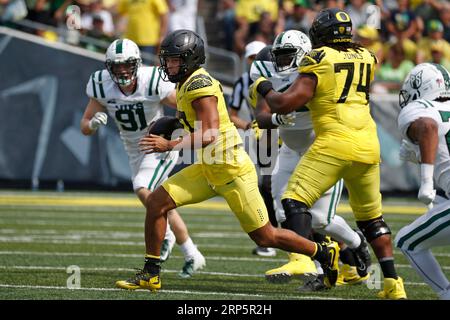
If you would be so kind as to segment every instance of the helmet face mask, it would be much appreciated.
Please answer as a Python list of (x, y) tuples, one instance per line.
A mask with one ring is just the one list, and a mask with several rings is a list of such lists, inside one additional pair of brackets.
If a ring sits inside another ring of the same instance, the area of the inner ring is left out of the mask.
[[(183, 55), (160, 55), (160, 66), (157, 70), (160, 72), (161, 78), (165, 81), (169, 81), (175, 83), (181, 81), (187, 74), (188, 68), (186, 63), (182, 56)], [(177, 65), (177, 66), (171, 63), (167, 63), (172, 59), (178, 59), (182, 62)], [(174, 68), (178, 68), (176, 73), (172, 72)]]
[(410, 102), (418, 99), (435, 100), (438, 98), (450, 98), (450, 73), (443, 67), (441, 65), (429, 63), (423, 63), (414, 67), (407, 76), (399, 93), (399, 103), (401, 108), (405, 107)]
[(120, 62), (114, 62), (108, 59), (105, 64), (112, 78), (115, 83), (121, 86), (127, 86), (131, 84), (136, 78), (139, 65), (140, 64), (138, 60), (134, 58), (131, 58), (126, 61)]
[[(176, 83), (181, 81), (187, 77), (200, 67), (206, 61), (204, 43), (198, 34), (192, 31), (180, 29), (172, 32), (165, 37), (161, 44), (159, 56), (161, 65), (159, 68), (160, 75), (165, 81), (169, 80), (171, 82)], [(171, 69), (176, 67), (172, 65), (168, 65), (169, 58), (179, 58), (182, 62), (178, 67), (178, 73), (173, 73)]]
[(289, 30), (279, 34), (274, 41), (271, 53), (272, 60), (275, 69), (280, 75), (296, 72), (299, 65), (305, 54), (311, 51), (312, 47), (310, 40), (304, 33), (296, 30)]
[(132, 41), (127, 39), (120, 39), (115, 41), (107, 48), (105, 65), (113, 81), (120, 86), (127, 86), (133, 83), (137, 77), (137, 73), (142, 61), (140, 55), (139, 47)]
[[(401, 107), (402, 108), (404, 107), (410, 102), (411, 96), (408, 92), (407, 90), (403, 90), (403, 89), (399, 91), (399, 104)], [(416, 99), (412, 99), (412, 100), (416, 100), (417, 98)]]

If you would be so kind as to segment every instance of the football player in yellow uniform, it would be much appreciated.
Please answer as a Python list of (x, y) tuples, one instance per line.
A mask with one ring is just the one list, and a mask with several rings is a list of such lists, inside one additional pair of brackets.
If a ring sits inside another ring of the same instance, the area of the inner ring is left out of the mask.
[(230, 121), (220, 83), (209, 75), (206, 70), (200, 67), (205, 61), (204, 41), (194, 32), (185, 30), (176, 30), (168, 35), (162, 42), (160, 51), (161, 75), (176, 84), (176, 95), (179, 117), (184, 127), (190, 134), (174, 140), (167, 140), (157, 135), (150, 135), (141, 139), (141, 150), (145, 152), (164, 152), (175, 149), (184, 148), (197, 149), (197, 162), (185, 168), (169, 178), (147, 198), (147, 212), (145, 224), (145, 236), (146, 252), (144, 268), (131, 279), (117, 282), (118, 287), (126, 289), (146, 288), (155, 291), (161, 288), (160, 273), (160, 251), (166, 228), (167, 212), (179, 206), (200, 202), (216, 196), (222, 196), (227, 202), (239, 221), (242, 228), (257, 245), (278, 248), (291, 252), (301, 253), (313, 257), (321, 263), (326, 275), (327, 286), (333, 286), (337, 279), (339, 249), (337, 245), (316, 243), (304, 238), (289, 230), (275, 228), (269, 223), (267, 211), (259, 191), (255, 167), (250, 158), (243, 148), (241, 139), (234, 124)]
[(372, 247), (377, 257), (384, 275), (384, 290), (379, 293), (379, 297), (395, 299), (406, 298), (402, 279), (397, 275), (394, 264), (390, 231), (382, 216), (380, 185), (380, 148), (375, 123), (370, 115), (369, 100), (369, 88), (377, 61), (375, 55), (357, 43), (352, 42), (352, 23), (348, 14), (340, 9), (335, 8), (319, 11), (309, 32), (314, 49), (304, 57), (299, 67), (299, 76), (286, 92), (280, 93), (273, 90), (271, 82), (263, 78), (257, 79), (254, 84), (257, 91), (267, 102), (274, 113), (287, 114), (308, 103), (316, 139), (300, 161), (290, 179), (282, 201), (286, 216), (297, 215), (305, 221), (311, 220), (310, 208), (320, 197), (326, 191), (342, 178), (349, 192), (349, 201), (359, 227)]

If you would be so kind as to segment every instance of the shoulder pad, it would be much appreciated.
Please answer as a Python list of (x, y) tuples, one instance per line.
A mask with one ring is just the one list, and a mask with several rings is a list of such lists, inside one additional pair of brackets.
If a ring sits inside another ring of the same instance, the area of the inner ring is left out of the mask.
[(212, 78), (206, 75), (201, 74), (193, 77), (192, 77), (186, 85), (186, 90), (184, 91), (191, 91), (211, 86), (213, 85)]
[(325, 52), (322, 48), (322, 50), (314, 49), (304, 56), (307, 58), (310, 58), (306, 60), (311, 60), (311, 62), (318, 64), (320, 63), (325, 56)]

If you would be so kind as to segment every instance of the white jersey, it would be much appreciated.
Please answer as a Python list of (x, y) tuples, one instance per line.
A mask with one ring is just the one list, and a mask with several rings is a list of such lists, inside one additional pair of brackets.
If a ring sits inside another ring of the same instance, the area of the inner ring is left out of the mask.
[(126, 150), (129, 155), (139, 153), (138, 142), (146, 133), (147, 128), (150, 123), (163, 115), (163, 110), (160, 101), (168, 96), (174, 90), (175, 84), (162, 80), (156, 67), (141, 67), (137, 71), (137, 87), (135, 92), (128, 96), (123, 94), (106, 69), (94, 72), (88, 81), (86, 91), (88, 96), (96, 100), (107, 109), (109, 116), (113, 118), (120, 132), (120, 136), (123, 141)]
[(434, 168), (434, 180), (436, 184), (446, 192), (447, 196), (450, 196), (450, 136), (449, 132), (450, 128), (450, 102), (443, 103), (439, 102), (424, 100), (417, 100), (410, 103), (402, 109), (398, 117), (398, 126), (401, 133), (404, 138), (410, 141), (407, 135), (407, 131), (411, 123), (421, 117), (431, 118), (438, 123), (438, 135), (439, 143)]
[[(306, 106), (299, 106), (296, 114), (295, 125), (291, 127), (279, 127), (279, 134), (284, 143), (291, 149), (296, 151), (301, 154), (304, 154), (311, 144), (314, 142), (315, 136), (309, 111)], [(288, 89), (298, 76), (298, 72), (296, 71), (284, 76), (277, 74), (272, 62), (266, 61), (256, 61), (251, 65), (250, 76), (253, 81), (262, 76), (271, 81), (274, 89), (279, 92), (283, 92)]]

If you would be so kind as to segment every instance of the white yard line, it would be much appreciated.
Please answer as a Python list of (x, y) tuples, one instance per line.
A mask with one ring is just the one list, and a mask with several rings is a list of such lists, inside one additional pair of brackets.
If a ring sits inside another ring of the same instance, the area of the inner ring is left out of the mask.
[[(23, 270), (43, 270), (62, 271), (66, 271), (67, 267), (61, 266), (19, 266), (15, 265), (11, 266), (0, 265), (0, 269), (6, 270), (10, 269)], [(208, 272), (199, 270), (194, 273), (201, 275), (225, 276), (234, 277), (249, 277), (262, 278), (265, 276), (261, 274), (249, 274), (235, 273), (213, 272)], [(103, 271), (112, 272), (135, 272), (137, 269), (125, 268), (109, 268), (101, 267), (103, 268), (94, 267), (80, 267), (80, 272), (105, 272)], [(406, 285), (419, 286), (426, 286), (426, 283), (416, 282), (405, 282)], [(180, 270), (164, 269), (163, 268), (162, 272), (173, 273), (178, 273)]]
[[(98, 253), (76, 252), (45, 252), (23, 251), (0, 251), (0, 255), (23, 255), (46, 256), (78, 256), (95, 257), (109, 257), (132, 258), (142, 258), (143, 254), (127, 254), (105, 253)], [(244, 257), (224, 256), (206, 256), (206, 260), (219, 261), (238, 261), (261, 262), (286, 262), (288, 259), (270, 258)], [(401, 268), (411, 268), (411, 266), (406, 264), (396, 264), (396, 267)], [(171, 255), (170, 257), (174, 259), (183, 259), (183, 256)], [(450, 266), (442, 266), (442, 270), (450, 270)]]
[[(0, 270), (2, 269), (6, 270), (10, 269), (27, 270), (58, 270), (65, 271), (68, 267), (60, 266), (10, 266), (0, 265)], [(213, 272), (208, 272), (199, 270), (194, 273), (198, 274), (220, 276), (243, 277), (252, 277), (261, 278), (265, 276), (261, 274), (245, 274), (235, 273)], [(136, 269), (128, 268), (107, 268), (103, 267), (101, 268), (95, 267), (97, 268), (89, 267), (80, 267), (81, 272), (85, 271), (90, 272), (96, 272), (109, 271), (107, 272), (115, 271), (136, 272)], [(163, 269), (162, 268), (162, 272), (173, 273), (179, 273), (181, 270)]]
[[(116, 238), (126, 239), (130, 237), (140, 238), (141, 236), (135, 233), (117, 232), (113, 232), (107, 231), (103, 232), (76, 230), (67, 230), (69, 234), (61, 235), (54, 235), (59, 230), (51, 229), (42, 230), (43, 234), (28, 234), (33, 232), (39, 232), (36, 230), (22, 230), (18, 232), (13, 231), (21, 229), (5, 229), (0, 231), (3, 236), (0, 236), (0, 243), (39, 243), (76, 245), (87, 244), (85, 245), (135, 246), (140, 247), (144, 245), (144, 240), (140, 241), (100, 240), (85, 240), (88, 239), (118, 239)], [(228, 248), (233, 249), (237, 248), (245, 250), (253, 249), (252, 245), (221, 244), (205, 243), (201, 243), (201, 241), (197, 241), (198, 248)], [(207, 233), (200, 234), (194, 233), (190, 235), (194, 239), (199, 238), (208, 239)], [(233, 233), (216, 233), (216, 238), (224, 238), (228, 235), (232, 235), (232, 239), (237, 235)], [(450, 253), (432, 253), (437, 257), (450, 257)], [(393, 250), (396, 255), (403, 255), (399, 250)], [(278, 261), (273, 259), (270, 259), (268, 261)], [(15, 235), (17, 234), (26, 234), (28, 235)], [(283, 258), (279, 261), (285, 261)], [(244, 234), (244, 238), (248, 237)], [(102, 237), (99, 235), (105, 235)]]
[[(201, 295), (212, 295), (230, 297), (237, 296), (248, 297), (271, 298), (273, 296), (268, 295), (245, 293), (223, 292), (199, 291), (177, 290), (165, 290), (163, 289), (159, 291), (162, 293), (184, 294)], [(22, 285), (18, 285), (0, 284), (0, 288), (13, 288), (36, 289), (66, 290), (102, 291), (124, 291), (123, 289), (111, 288), (90, 288), (70, 289), (66, 287), (54, 286), (42, 286)], [(337, 297), (309, 296), (286, 296), (285, 299), (293, 299), (320, 300), (354, 300)], [(147, 290), (139, 289), (135, 291), (142, 292), (150, 292)]]
[[(45, 252), (23, 251), (0, 251), (0, 255), (23, 255), (46, 256), (67, 256), (106, 257), (111, 257), (134, 258), (142, 258), (144, 254), (127, 254), (105, 253), (98, 253), (76, 252)], [(212, 256), (208, 256), (205, 258), (209, 260), (224, 261), (241, 261), (264, 262), (286, 262), (288, 259), (264, 258), (240, 257)], [(170, 258), (181, 259), (184, 257), (171, 254)]]

